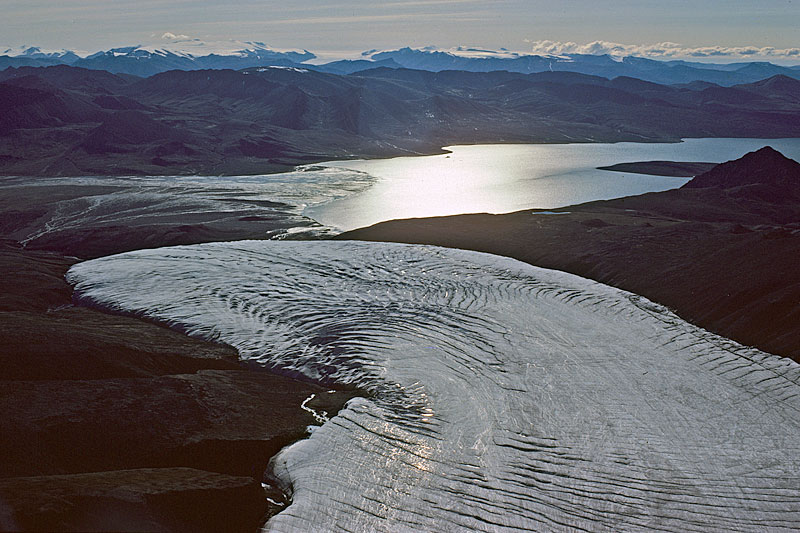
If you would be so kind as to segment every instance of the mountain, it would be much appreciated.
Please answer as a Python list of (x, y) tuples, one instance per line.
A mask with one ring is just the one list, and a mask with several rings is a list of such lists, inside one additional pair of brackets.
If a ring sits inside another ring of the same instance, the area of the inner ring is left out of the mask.
[[(14, 80), (16, 83), (0, 83), (0, 136), (8, 135), (16, 131), (32, 129), (37, 130), (44, 128), (70, 128), (75, 124), (91, 123), (104, 118), (104, 111), (83, 98), (76, 97), (69, 93), (56, 88), (36, 77), (29, 76)], [(6, 156), (16, 160), (17, 151), (11, 150)]]
[(570, 142), (675, 141), (684, 137), (800, 137), (800, 104), (795, 97), (795, 79), (780, 77), (735, 87), (680, 88), (624, 77), (610, 79), (574, 72), (535, 73), (446, 71), (435, 72), (382, 67), (342, 76), (294, 66), (255, 67), (242, 70), (172, 70), (145, 78), (57, 64), (46, 68), (20, 67), (0, 71), (0, 84), (8, 112), (0, 122), (0, 173), (60, 175), (91, 174), (261, 173), (302, 163), (352, 157), (377, 157), (438, 152), (443, 145), (502, 142)]
[(703, 63), (684, 61), (661, 61), (631, 56), (623, 57), (584, 54), (540, 55), (512, 52), (503, 49), (496, 51), (461, 47), (451, 50), (403, 48), (392, 50), (363, 52), (361, 59), (335, 61), (322, 64), (308, 64), (316, 56), (306, 50), (275, 51), (261, 42), (224, 41), (215, 43), (165, 34), (169, 38), (150, 45), (119, 47), (82, 57), (71, 51), (44, 51), (36, 47), (8, 49), (0, 53), (0, 68), (65, 64), (86, 68), (145, 77), (171, 70), (233, 69), (238, 70), (253, 67), (279, 66), (294, 67), (341, 75), (351, 74), (377, 68), (424, 70), (434, 72), (453, 70), (476, 72), (506, 71), (524, 74), (547, 72), (572, 72), (609, 78), (626, 77), (668, 85), (701, 82), (724, 86), (751, 83), (777, 75), (800, 79), (800, 68), (775, 65), (767, 62), (749, 62), (726, 64)]
[(783, 67), (764, 62), (756, 62), (736, 64), (733, 68), (727, 65), (709, 64), (681, 61), (660, 61), (636, 57), (617, 58), (607, 55), (570, 54), (556, 56), (545, 56), (501, 53), (497, 54), (485, 53), (476, 55), (459, 51), (444, 51), (406, 48), (371, 53), (367, 56), (375, 61), (391, 60), (405, 68), (434, 71), (449, 70), (463, 70), (477, 72), (487, 72), (495, 70), (506, 70), (511, 72), (530, 73), (549, 71), (568, 71), (611, 78), (625, 76), (662, 84), (677, 84), (704, 81), (727, 86), (744, 83), (749, 83), (780, 74), (789, 77), (800, 79), (800, 73), (796, 68)]
[(539, 266), (570, 272), (633, 292), (670, 308), (686, 320), (736, 341), (800, 361), (800, 267), (796, 259), (800, 254), (800, 166), (767, 146), (732, 162), (722, 163), (678, 189), (555, 209), (559, 216), (551, 216), (532, 210), (500, 215), (481, 214), (391, 221), (344, 233), (336, 238), (428, 244), (487, 252), (511, 257)]
[(221, 43), (207, 43), (193, 39), (168, 42), (149, 46), (143, 45), (120, 47), (97, 52), (82, 58), (72, 51), (45, 52), (35, 47), (5, 50), (0, 57), (0, 68), (31, 66), (36, 67), (64, 64), (88, 69), (103, 70), (117, 74), (128, 74), (145, 77), (170, 70), (241, 69), (256, 66), (275, 65), (294, 66), (317, 57), (308, 51), (276, 51), (260, 42), (244, 42), (228, 41)]
[(177, 52), (167, 49), (136, 46), (114, 49), (94, 54), (74, 62), (73, 66), (118, 73), (131, 74), (144, 77), (172, 70), (235, 69), (241, 69), (254, 66), (273, 65), (293, 66), (316, 56), (308, 52), (279, 52), (269, 49), (261, 43), (247, 43), (250, 47), (226, 53), (214, 53), (196, 56), (185, 52)]
[(24, 46), (16, 49), (10, 48), (0, 52), (0, 69), (4, 69), (10, 67), (35, 66), (46, 66), (62, 64), (72, 64), (80, 58), (75, 52), (66, 50), (50, 51), (45, 51), (38, 47), (32, 47)]
[(81, 58), (75, 52), (63, 49), (52, 51), (44, 50), (38, 47), (28, 47), (24, 46), (17, 49), (6, 49), (0, 53), (4, 56), (15, 57), (19, 59), (37, 60), (44, 62), (57, 62), (60, 64), (71, 64)]
[(16, 83), (12, 80), (33, 76), (46, 81), (53, 86), (68, 90), (82, 91), (92, 94), (109, 94), (117, 92), (139, 78), (134, 76), (113, 74), (108, 72), (60, 65), (56, 65), (48, 68), (28, 67), (10, 68), (0, 72), (0, 82)]
[[(684, 188), (711, 188), (730, 189), (755, 186), (771, 188), (774, 193), (773, 198), (778, 201), (784, 201), (792, 197), (800, 202), (800, 163), (786, 157), (771, 147), (765, 147), (757, 151), (749, 153), (737, 160), (721, 164), (710, 170), (692, 179)], [(744, 195), (750, 194), (747, 190)]]
[(782, 99), (792, 103), (800, 102), (800, 80), (795, 79), (784, 75), (777, 75), (754, 83), (740, 85), (736, 87), (742, 90), (760, 94), (768, 98), (775, 99)]
[(307, 65), (304, 67), (324, 72), (336, 74), (351, 74), (377, 68), (387, 68), (398, 69), (404, 67), (392, 59), (376, 60), (370, 60), (362, 59), (360, 60), (345, 60), (335, 61), (320, 65)]

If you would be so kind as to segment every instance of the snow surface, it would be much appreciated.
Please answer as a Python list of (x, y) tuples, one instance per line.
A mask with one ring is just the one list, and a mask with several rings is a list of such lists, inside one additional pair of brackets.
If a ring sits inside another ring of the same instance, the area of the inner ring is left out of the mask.
[(162, 39), (141, 45), (136, 48), (152, 52), (161, 50), (192, 58), (213, 54), (227, 56), (245, 57), (262, 53), (290, 53), (307, 54), (307, 50), (295, 49), (275, 49), (262, 42), (256, 41), (223, 40), (211, 41), (194, 38), (176, 38), (172, 39)]
[(547, 54), (533, 54), (529, 52), (520, 52), (512, 51), (502, 48), (498, 50), (494, 50), (474, 47), (461, 46), (446, 48), (431, 46), (424, 47), (409, 47), (402, 49), (395, 49), (379, 50), (375, 49), (362, 53), (362, 56), (369, 57), (382, 53), (386, 53), (399, 52), (405, 50), (427, 53), (443, 53), (462, 58), (481, 59), (514, 59), (528, 56), (557, 58), (558, 56)]
[(35, 46), (21, 45), (23, 46), (0, 48), (0, 55), (6, 55), (14, 57), (44, 57), (59, 58), (74, 53), (80, 55), (76, 52), (64, 49), (47, 49)]
[(284, 372), (298, 372), (320, 381), (354, 384), (368, 391), (302, 441), (282, 451), (272, 464), (294, 502), (265, 526), (273, 531), (517, 531), (586, 530), (625, 531), (793, 530), (800, 521), (800, 365), (742, 346), (694, 327), (644, 298), (578, 277), (487, 254), (431, 247), (380, 243), (244, 241), (138, 251), (76, 264), (67, 274), (80, 300), (152, 318), (204, 338), (217, 339), (236, 347), (244, 358)]
[(256, 69), (257, 72), (266, 72), (270, 70), (284, 70), (301, 73), (306, 73), (310, 70), (294, 67), (281, 66), (273, 65), (274, 66), (262, 67)]

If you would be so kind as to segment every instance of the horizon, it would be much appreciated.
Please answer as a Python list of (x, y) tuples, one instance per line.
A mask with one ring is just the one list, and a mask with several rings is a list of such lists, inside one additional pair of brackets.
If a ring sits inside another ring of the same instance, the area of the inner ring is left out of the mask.
[[(300, 63), (320, 64), (342, 60), (370, 59), (373, 54), (408, 49), (418, 51), (447, 53), (462, 57), (483, 58), (508, 58), (530, 56), (555, 57), (585, 56), (607, 56), (619, 60), (630, 57), (641, 58), (664, 62), (675, 61), (710, 65), (766, 63), (787, 67), (800, 66), (800, 57), (767, 56), (750, 53), (743, 55), (727, 55), (700, 49), (693, 54), (679, 52), (684, 49), (673, 43), (643, 46), (614, 43), (589, 43), (582, 45), (575, 43), (556, 43), (549, 41), (533, 50), (513, 50), (503, 47), (493, 50), (486, 47), (461, 45), (454, 47), (444, 48), (431, 45), (415, 47), (409, 46), (400, 46), (393, 48), (358, 50), (319, 51), (300, 46), (290, 47), (273, 47), (268, 44), (251, 39), (245, 41), (233, 40), (210, 42), (186, 36), (175, 36), (180, 38), (157, 41), (121, 44), (95, 50), (82, 50), (63, 47), (58, 48), (41, 46), (34, 43), (12, 46), (0, 44), (0, 55), (15, 57), (23, 56), (26, 51), (33, 50), (46, 54), (71, 52), (82, 58), (113, 50), (132, 49), (161, 50), (198, 57), (214, 54), (231, 55), (244, 50), (260, 48), (277, 52), (308, 52), (315, 56)], [(665, 45), (672, 45), (673, 55), (654, 56), (646, 51), (664, 49)]]
[(159, 0), (143, 0), (134, 11), (122, 1), (76, 0), (65, 6), (54, 6), (44, 0), (9, 1), (0, 25), (6, 49), (29, 45), (46, 49), (66, 49), (90, 54), (102, 50), (137, 45), (165, 47), (190, 42), (259, 41), (274, 49), (306, 49), (324, 60), (353, 58), (370, 49), (391, 50), (405, 47), (451, 49), (461, 46), (497, 50), (504, 48), (521, 54), (556, 55), (580, 53), (724, 63), (748, 61), (767, 61), (777, 64), (799, 64), (800, 56), (795, 29), (800, 26), (800, 13), (790, 0), (770, 0), (755, 6), (743, 0), (728, 1), (722, 10), (712, 1), (689, 6), (682, 0), (668, 0), (656, 6), (616, 0), (598, 5), (587, 0), (572, 0), (555, 4), (542, 1), (504, 0), (487, 7), (477, 0), (400, 0), (374, 5), (361, 1), (318, 0), (299, 6), (249, 0), (238, 0), (221, 5), (207, 0), (186, 0), (178, 3)]

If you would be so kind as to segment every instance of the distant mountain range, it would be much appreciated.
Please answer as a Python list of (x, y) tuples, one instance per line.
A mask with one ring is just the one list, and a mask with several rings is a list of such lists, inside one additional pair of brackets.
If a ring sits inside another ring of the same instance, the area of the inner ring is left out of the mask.
[(777, 75), (800, 79), (800, 66), (787, 67), (765, 62), (751, 62), (727, 64), (716, 64), (682, 61), (660, 61), (637, 57), (613, 57), (609, 55), (572, 54), (557, 56), (548, 56), (463, 48), (448, 51), (405, 48), (396, 50), (363, 52), (361, 59), (336, 61), (323, 64), (308, 64), (317, 57), (309, 51), (276, 51), (259, 42), (245, 42), (210, 52), (197, 42), (178, 42), (173, 47), (131, 46), (102, 51), (84, 57), (67, 50), (48, 52), (35, 47), (5, 50), (0, 57), (0, 70), (10, 67), (66, 65), (145, 77), (172, 70), (230, 69), (237, 70), (252, 67), (281, 66), (301, 68), (336, 74), (350, 74), (379, 67), (402, 68), (431, 71), (458, 70), (472, 72), (504, 71), (527, 74), (543, 72), (572, 72), (610, 78), (625, 76), (667, 85), (703, 82), (726, 86), (753, 82)]
[(139, 174), (238, 174), (261, 173), (303, 163), (354, 157), (376, 157), (439, 152), (443, 145), (508, 142), (562, 142), (675, 141), (685, 137), (800, 137), (800, 81), (780, 74), (757, 82), (727, 87), (701, 82), (680, 86), (658, 84), (628, 77), (607, 78), (572, 72), (515, 73), (511, 72), (426, 71), (384, 67), (343, 75), (318, 72), (302, 66), (255, 67), (242, 70), (172, 70), (145, 78), (63, 65), (10, 68), (0, 72), (0, 174), (34, 175)]
[(500, 70), (523, 73), (534, 73), (552, 71), (573, 72), (610, 78), (625, 76), (662, 84), (678, 84), (700, 81), (726, 86), (757, 81), (778, 74), (800, 79), (800, 70), (776, 65), (766, 62), (754, 62), (730, 64), (711, 64), (682, 61), (660, 61), (637, 57), (626, 57), (616, 58), (609, 55), (595, 55), (573, 54), (560, 56), (520, 55), (503, 53), (498, 56), (490, 54), (481, 54), (479, 50), (464, 49), (465, 54), (404, 48), (399, 50), (374, 53), (369, 56), (372, 60), (379, 61), (391, 60), (406, 68), (434, 71), (451, 70), (463, 70), (477, 72)]
[(278, 65), (283, 66), (293, 66), (315, 58), (314, 53), (293, 51), (284, 52), (271, 50), (262, 43), (247, 42), (240, 49), (197, 55), (191, 53), (151, 47), (135, 46), (116, 48), (82, 57), (71, 51), (46, 52), (36, 47), (30, 47), (19, 50), (6, 50), (5, 55), (0, 56), (0, 70), (9, 67), (32, 66), (51, 66), (61, 64), (119, 74), (128, 74), (145, 77), (172, 70), (232, 69), (236, 70), (256, 66)]

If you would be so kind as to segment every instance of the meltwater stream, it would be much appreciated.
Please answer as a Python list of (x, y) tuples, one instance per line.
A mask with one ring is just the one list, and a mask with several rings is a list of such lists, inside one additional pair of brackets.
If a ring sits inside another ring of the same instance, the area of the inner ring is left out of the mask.
[(735, 344), (683, 322), (667, 310), (635, 295), (564, 273), (538, 268), (498, 256), (432, 247), (377, 243), (244, 241), (138, 251), (80, 263), (67, 274), (82, 299), (111, 308), (142, 314), (203, 337), (219, 339), (237, 348), (243, 357), (286, 372), (298, 372), (319, 380), (356, 384), (372, 394), (355, 400), (306, 439), (282, 451), (272, 466), (292, 494), (293, 503), (265, 526), (274, 531), (633, 530), (789, 530), (800, 524), (800, 365)]

